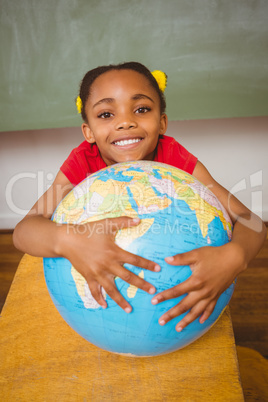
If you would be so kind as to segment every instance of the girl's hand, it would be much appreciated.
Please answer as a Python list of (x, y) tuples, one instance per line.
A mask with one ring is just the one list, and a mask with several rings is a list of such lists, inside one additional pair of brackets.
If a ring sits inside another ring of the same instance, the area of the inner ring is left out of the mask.
[(117, 289), (114, 279), (118, 277), (131, 284), (151, 294), (155, 294), (155, 287), (125, 268), (123, 264), (128, 263), (138, 267), (154, 271), (160, 271), (160, 267), (155, 263), (146, 259), (130, 253), (122, 249), (115, 244), (115, 236), (117, 231), (121, 229), (137, 225), (141, 220), (127, 217), (119, 217), (121, 218), (106, 219), (81, 225), (68, 225), (68, 232), (64, 237), (64, 249), (60, 253), (71, 262), (75, 268), (86, 280), (92, 295), (95, 299), (104, 309), (108, 306), (102, 295), (101, 290), (102, 286), (108, 295), (124, 310), (129, 313), (132, 309), (129, 303), (123, 297)]
[(201, 324), (210, 316), (213, 311), (219, 297), (231, 284), (239, 273), (246, 268), (246, 265), (241, 247), (235, 243), (229, 243), (220, 247), (204, 247), (185, 253), (165, 258), (166, 262), (172, 265), (189, 265), (192, 271), (192, 275), (186, 280), (180, 284), (172, 288), (166, 290), (156, 295), (152, 300), (152, 304), (157, 304), (163, 301), (187, 294), (183, 300), (160, 317), (159, 324), (164, 325), (172, 319), (188, 311), (189, 310), (188, 314), (180, 321), (176, 325), (176, 330), (179, 332), (198, 317)]

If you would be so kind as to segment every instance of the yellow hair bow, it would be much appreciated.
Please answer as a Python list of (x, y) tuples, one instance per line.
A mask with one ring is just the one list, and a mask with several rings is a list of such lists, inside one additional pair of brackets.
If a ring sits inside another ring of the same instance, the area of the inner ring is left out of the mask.
[(77, 96), (76, 101), (76, 105), (78, 113), (81, 114), (83, 104), (82, 103), (81, 97), (79, 96)]
[(154, 70), (151, 74), (153, 75), (156, 80), (161, 91), (164, 92), (167, 85), (167, 75), (162, 71), (158, 70)]

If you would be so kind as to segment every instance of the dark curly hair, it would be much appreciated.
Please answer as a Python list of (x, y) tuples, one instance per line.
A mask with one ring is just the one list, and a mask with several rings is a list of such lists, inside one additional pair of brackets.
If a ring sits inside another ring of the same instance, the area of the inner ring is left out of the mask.
[(87, 122), (87, 118), (84, 107), (89, 97), (91, 87), (96, 78), (105, 73), (112, 70), (127, 70), (125, 69), (133, 70), (145, 76), (148, 80), (153, 88), (155, 89), (159, 96), (160, 102), (160, 110), (161, 114), (165, 112), (166, 108), (166, 104), (165, 97), (162, 91), (160, 90), (157, 82), (151, 73), (149, 69), (142, 64), (137, 62), (126, 62), (115, 65), (111, 64), (110, 65), (100, 66), (89, 71), (85, 75), (81, 82), (79, 94), (82, 101), (82, 107), (81, 114), (84, 121)]

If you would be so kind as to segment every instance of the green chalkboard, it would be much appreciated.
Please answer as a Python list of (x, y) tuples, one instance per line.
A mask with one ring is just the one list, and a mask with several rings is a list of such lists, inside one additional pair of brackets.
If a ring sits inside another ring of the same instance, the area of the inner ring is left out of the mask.
[(80, 81), (86, 71), (99, 65), (134, 60), (144, 63), (151, 69), (163, 69), (169, 77), (166, 93), (169, 119), (175, 120), (229, 117), (258, 116), (268, 115), (268, 0), (128, 0), (0, 0), (1, 13), (0, 38), (1, 63), (0, 70), (1, 81), (0, 112), (0, 131), (79, 126), (80, 122), (74, 104)]

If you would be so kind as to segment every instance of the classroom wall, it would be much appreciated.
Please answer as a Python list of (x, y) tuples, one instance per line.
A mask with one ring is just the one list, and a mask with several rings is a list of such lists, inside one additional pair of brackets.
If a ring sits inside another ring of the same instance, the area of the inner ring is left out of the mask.
[[(173, 136), (200, 159), (205, 164), (216, 180), (232, 192), (244, 203), (266, 221), (268, 221), (268, 160), (267, 156), (268, 144), (268, 117), (256, 117), (252, 118), (241, 118), (183, 121), (169, 121), (168, 135)], [(80, 128), (67, 128), (6, 132), (1, 133), (0, 164), (1, 179), (0, 184), (0, 229), (14, 228), (15, 224), (23, 217), (35, 202), (51, 184), (60, 166), (71, 150), (83, 140)]]
[(184, 120), (268, 115), (268, 26), (267, 22), (268, 0), (164, 0), (1, 0), (0, 27), (0, 71), (1, 81), (0, 104), (0, 131), (7, 131), (78, 126), (80, 122), (74, 103), (80, 82), (86, 71), (99, 65), (135, 60), (144, 63), (150, 70), (163, 69), (169, 77), (166, 93), (170, 120)]

